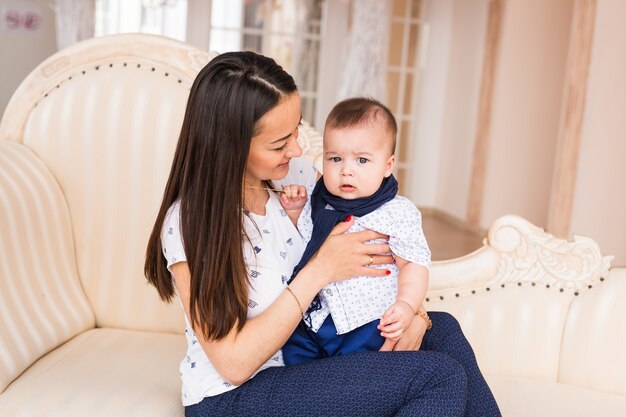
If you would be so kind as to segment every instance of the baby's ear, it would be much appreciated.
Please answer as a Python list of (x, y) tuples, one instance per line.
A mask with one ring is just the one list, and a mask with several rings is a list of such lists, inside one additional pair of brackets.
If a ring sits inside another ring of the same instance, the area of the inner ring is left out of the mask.
[(384, 173), (385, 178), (389, 177), (392, 173), (393, 172), (393, 168), (395, 164), (395, 154), (394, 154), (390, 156), (386, 163), (386, 168), (385, 175)]

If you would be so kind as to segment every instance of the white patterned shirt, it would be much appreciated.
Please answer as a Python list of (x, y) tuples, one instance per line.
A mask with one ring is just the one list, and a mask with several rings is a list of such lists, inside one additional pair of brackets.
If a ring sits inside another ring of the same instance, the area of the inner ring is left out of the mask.
[[(303, 254), (306, 244), (304, 240), (285, 212), (275, 194), (270, 191), (270, 197), (266, 205), (266, 214), (262, 216), (251, 213), (249, 217), (245, 216), (245, 230), (250, 239), (250, 243), (244, 241), (244, 255), (248, 270), (250, 286), (247, 318), (252, 318), (264, 311), (283, 292), (287, 282)], [(182, 401), (184, 406), (196, 404), (206, 397), (217, 395), (236, 388), (221, 377), (208, 358), (197, 339), (185, 314), (185, 334), (187, 341), (187, 352), (179, 367), (182, 384)], [(161, 233), (163, 252), (170, 273), (172, 264), (186, 260), (180, 229), (180, 202), (175, 202), (168, 211)], [(286, 184), (315, 184), (316, 172), (311, 163), (301, 158), (293, 158), (290, 163), (289, 175), (282, 182)], [(284, 366), (282, 352), (278, 351), (254, 373), (273, 366)]]
[[(317, 332), (328, 315), (331, 315), (338, 334), (343, 334), (380, 318), (390, 305), (396, 302), (399, 269), (395, 263), (375, 266), (381, 269), (390, 269), (391, 275), (384, 277), (375, 277), (359, 276), (343, 281), (330, 283), (319, 292), (322, 308), (311, 313), (311, 329)], [(430, 268), (430, 251), (422, 230), (421, 213), (409, 199), (397, 195), (394, 199), (384, 204), (373, 212), (359, 218), (355, 217), (354, 223), (348, 232), (356, 232), (370, 229), (390, 236), (388, 242), (392, 253), (410, 262)], [(313, 228), (310, 198), (298, 219), (298, 229), (307, 242), (311, 239)], [(383, 240), (378, 239), (371, 243), (387, 243)], [(309, 196), (313, 188), (309, 187)], [(333, 209), (329, 204), (326, 209)]]

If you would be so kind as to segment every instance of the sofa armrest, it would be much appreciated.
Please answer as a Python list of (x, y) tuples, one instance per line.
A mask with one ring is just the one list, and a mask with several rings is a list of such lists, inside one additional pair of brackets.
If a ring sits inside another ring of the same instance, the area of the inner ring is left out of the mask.
[(457, 318), (473, 347), (482, 370), (487, 374), (531, 378), (554, 382), (559, 381), (564, 332), (570, 317), (571, 304), (591, 295), (608, 275), (612, 257), (602, 255), (596, 242), (589, 238), (577, 236), (571, 241), (556, 238), (520, 217), (509, 215), (495, 221), (482, 248), (462, 258), (433, 263), (429, 290), (425, 305), (426, 309), (448, 311)]
[(0, 387), (0, 394), (19, 375), (41, 356), (83, 331), (94, 326), (94, 317), (79, 280), (76, 265), (70, 215), (62, 191), (49, 171), (37, 156), (22, 144), (0, 140), (0, 251), (2, 258), (0, 265)]

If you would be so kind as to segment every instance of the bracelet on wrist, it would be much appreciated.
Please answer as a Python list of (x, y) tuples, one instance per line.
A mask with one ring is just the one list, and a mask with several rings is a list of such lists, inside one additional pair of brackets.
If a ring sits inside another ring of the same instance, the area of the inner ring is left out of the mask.
[(291, 295), (297, 304), (298, 307), (300, 311), (302, 317), (304, 318), (304, 311), (300, 302), (293, 291), (288, 286), (284, 288), (291, 294)]
[(427, 326), (426, 330), (430, 330), (432, 327), (432, 320), (431, 320), (426, 312), (418, 309), (418, 310), (415, 314), (415, 315), (420, 317), (426, 322)]

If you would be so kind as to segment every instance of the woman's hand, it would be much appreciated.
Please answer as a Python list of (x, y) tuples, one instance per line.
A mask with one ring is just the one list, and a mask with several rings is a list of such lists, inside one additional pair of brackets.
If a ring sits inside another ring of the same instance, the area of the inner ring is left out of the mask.
[(371, 230), (352, 233), (344, 233), (353, 225), (354, 217), (350, 215), (347, 220), (336, 225), (319, 250), (311, 259), (307, 265), (308, 268), (315, 268), (320, 278), (324, 280), (322, 287), (331, 282), (344, 280), (356, 276), (363, 276), (382, 277), (390, 274), (390, 270), (373, 268), (373, 265), (389, 264), (394, 262), (388, 244), (368, 244), (364, 242), (375, 239), (388, 239), (388, 236)]
[(409, 326), (396, 343), (388, 338), (380, 349), (380, 351), (400, 351), (419, 350), (425, 333), (427, 329), (427, 322), (419, 316), (414, 316)]

